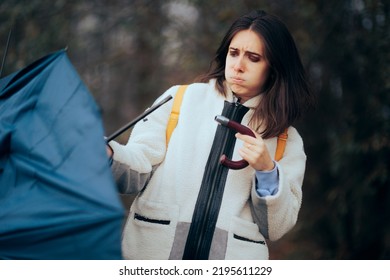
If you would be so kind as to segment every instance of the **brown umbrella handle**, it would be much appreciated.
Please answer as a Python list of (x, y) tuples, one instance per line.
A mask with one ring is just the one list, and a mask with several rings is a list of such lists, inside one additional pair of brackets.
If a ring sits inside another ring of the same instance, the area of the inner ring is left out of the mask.
[[(231, 120), (223, 116), (219, 115), (215, 117), (215, 120), (220, 124), (236, 131), (242, 134), (247, 135), (254, 137), (256, 137), (252, 130), (245, 126), (241, 124)], [(244, 168), (248, 166), (248, 162), (243, 159), (238, 161), (234, 161), (230, 159), (224, 154), (223, 154), (220, 159), (220, 163), (230, 169), (232, 169), (236, 170)]]

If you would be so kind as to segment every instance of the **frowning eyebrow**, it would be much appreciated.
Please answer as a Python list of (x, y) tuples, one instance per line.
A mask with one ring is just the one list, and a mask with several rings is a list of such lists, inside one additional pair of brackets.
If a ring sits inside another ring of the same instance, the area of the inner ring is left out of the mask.
[[(260, 57), (264, 57), (260, 54), (255, 52), (248, 51), (245, 51), (246, 54), (252, 55)], [(238, 48), (230, 47), (229, 50), (232, 51), (239, 52), (240, 50)]]

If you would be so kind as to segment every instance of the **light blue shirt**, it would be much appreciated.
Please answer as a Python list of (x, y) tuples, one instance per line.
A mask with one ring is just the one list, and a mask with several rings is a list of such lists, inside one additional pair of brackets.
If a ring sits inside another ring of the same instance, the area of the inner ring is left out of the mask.
[(256, 190), (258, 194), (260, 197), (264, 197), (272, 195), (274, 195), (278, 192), (279, 178), (278, 164), (274, 161), (275, 165), (273, 170), (267, 171), (256, 171), (255, 175), (256, 177)]

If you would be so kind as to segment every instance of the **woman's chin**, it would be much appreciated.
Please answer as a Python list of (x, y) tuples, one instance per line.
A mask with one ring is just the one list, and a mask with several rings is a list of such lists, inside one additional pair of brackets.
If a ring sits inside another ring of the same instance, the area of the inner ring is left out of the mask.
[(243, 94), (245, 90), (242, 86), (235, 84), (230, 84), (230, 86), (229, 86), (232, 92), (236, 94)]

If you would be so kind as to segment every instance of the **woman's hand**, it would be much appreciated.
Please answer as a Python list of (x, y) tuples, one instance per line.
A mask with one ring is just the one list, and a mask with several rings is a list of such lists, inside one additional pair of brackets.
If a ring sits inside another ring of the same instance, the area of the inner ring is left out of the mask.
[(243, 141), (243, 145), (239, 152), (243, 159), (247, 161), (255, 170), (261, 171), (265, 171), (272, 170), (275, 166), (273, 161), (266, 146), (264, 141), (260, 135), (253, 131), (256, 136), (256, 138), (238, 133), (235, 134), (236, 138)]
[(110, 147), (107, 143), (106, 147), (106, 151), (109, 158), (112, 158), (113, 154), (113, 149), (112, 151), (111, 145)]

